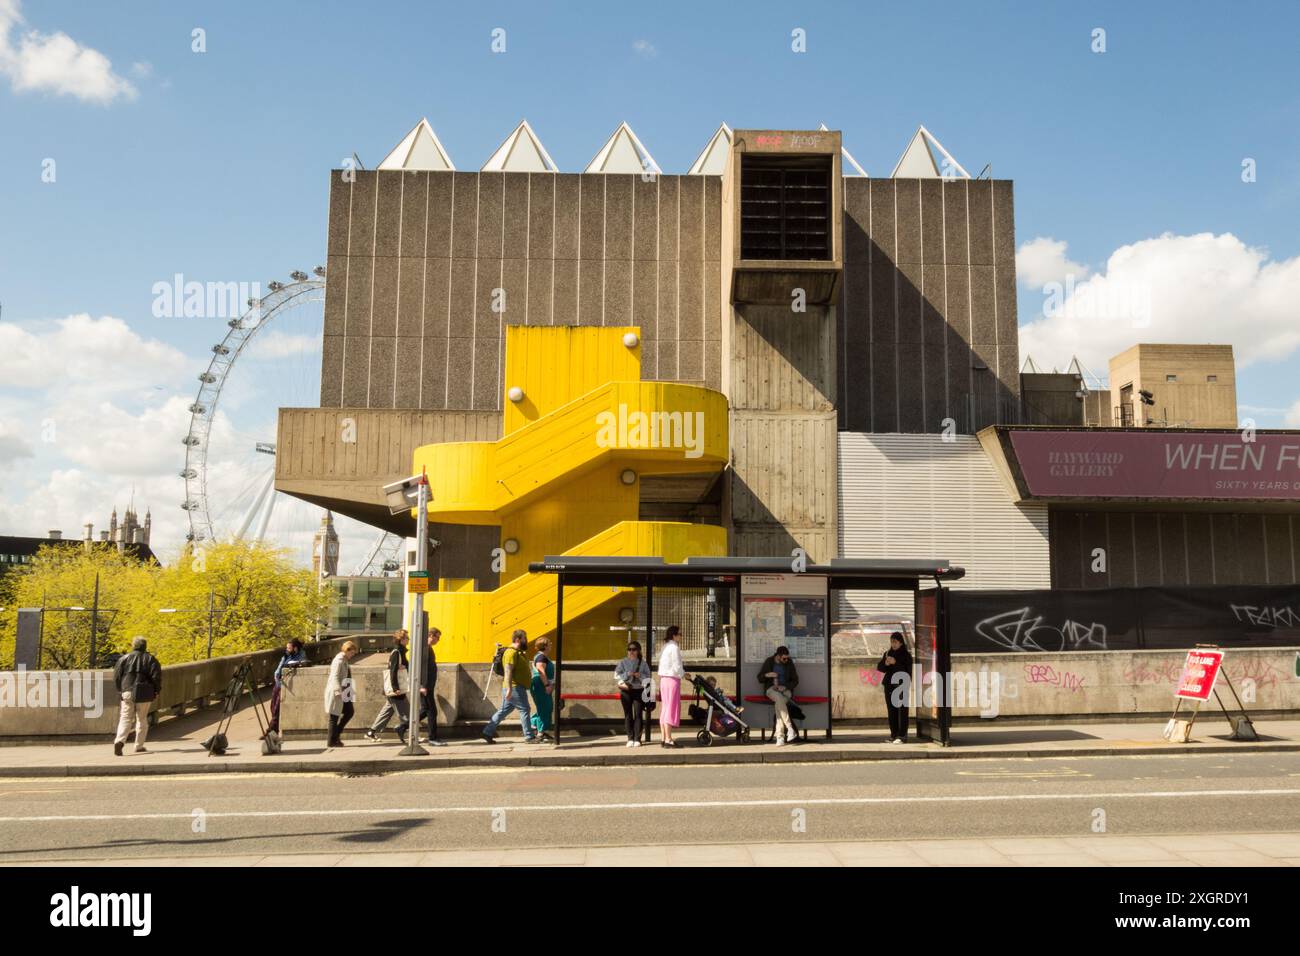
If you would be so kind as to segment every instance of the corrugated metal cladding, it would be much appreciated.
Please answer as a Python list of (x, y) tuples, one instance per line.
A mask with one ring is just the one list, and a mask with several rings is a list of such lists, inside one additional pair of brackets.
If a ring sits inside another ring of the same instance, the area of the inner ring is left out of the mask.
[[(1042, 503), (1015, 504), (974, 436), (954, 435), (946, 443), (940, 435), (840, 432), (839, 437), (839, 553), (846, 557), (879, 558), (945, 558), (966, 568), (966, 577), (952, 587), (995, 589), (1030, 589), (1051, 587), (1048, 507)], [(900, 592), (843, 592), (837, 611), (837, 621), (882, 611), (912, 616), (911, 595)]]
[(501, 410), (504, 325), (640, 326), (642, 369), (645, 378), (721, 386), (721, 177), (590, 174), (357, 171), (352, 182), (331, 173), (321, 407)]

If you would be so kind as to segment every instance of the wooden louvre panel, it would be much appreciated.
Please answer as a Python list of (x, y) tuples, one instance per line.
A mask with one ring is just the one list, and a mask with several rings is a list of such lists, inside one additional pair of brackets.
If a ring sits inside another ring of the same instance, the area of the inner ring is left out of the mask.
[(829, 157), (771, 156), (747, 156), (742, 157), (741, 196), (741, 258), (753, 260), (829, 260), (831, 256), (830, 228), (831, 164)]

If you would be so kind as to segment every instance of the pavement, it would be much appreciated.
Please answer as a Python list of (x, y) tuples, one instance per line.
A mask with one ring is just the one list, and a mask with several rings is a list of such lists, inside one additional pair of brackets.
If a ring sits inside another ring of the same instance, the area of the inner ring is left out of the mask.
[(55, 777), (222, 773), (374, 773), (426, 768), (491, 767), (566, 767), (835, 762), (1006, 757), (1036, 758), (1144, 754), (1268, 753), (1300, 751), (1300, 720), (1261, 720), (1255, 724), (1260, 741), (1230, 740), (1228, 722), (1207, 716), (1196, 724), (1193, 742), (1173, 745), (1160, 737), (1164, 722), (1061, 724), (956, 724), (949, 748), (914, 740), (902, 745), (889, 744), (880, 728), (851, 728), (837, 731), (830, 741), (814, 730), (805, 743), (778, 747), (754, 738), (748, 744), (721, 737), (708, 747), (696, 743), (694, 727), (682, 726), (677, 749), (664, 749), (655, 741), (630, 750), (621, 735), (581, 736), (567, 733), (561, 746), (524, 744), (520, 737), (502, 736), (494, 746), (474, 738), (449, 739), (447, 747), (426, 747), (426, 756), (405, 757), (391, 729), (379, 744), (349, 735), (342, 749), (326, 748), (322, 739), (288, 739), (281, 754), (262, 756), (251, 710), (237, 712), (228, 733), (230, 748), (225, 756), (210, 756), (200, 745), (213, 731), (211, 711), (165, 721), (149, 734), (146, 753), (134, 753), (129, 742), (123, 757), (114, 757), (111, 743), (31, 743), (0, 746), (0, 777)]
[(420, 866), (425, 867), (623, 867), (634, 861), (640, 866), (679, 867), (704, 866), (749, 867), (933, 867), (938, 866), (1113, 867), (1300, 866), (1300, 832), (1223, 834), (1208, 836), (1101, 837), (1092, 839), (1026, 838), (909, 841), (875, 841), (704, 845), (644, 845), (609, 847), (559, 847), (439, 851), (318, 853), (180, 857), (164, 856), (117, 859), (61, 858), (51, 861), (0, 862), (3, 866), (282, 867)]

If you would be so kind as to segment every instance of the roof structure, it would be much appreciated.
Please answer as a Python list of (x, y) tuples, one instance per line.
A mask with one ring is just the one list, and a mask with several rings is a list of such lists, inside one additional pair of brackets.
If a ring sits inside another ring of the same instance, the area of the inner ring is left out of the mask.
[[(867, 173), (846, 148), (842, 146), (841, 152), (843, 161), (849, 166), (857, 172), (851, 174), (844, 174), (864, 177), (868, 177)], [(818, 128), (823, 131), (830, 131), (824, 122)]]
[(721, 175), (725, 172), (726, 163), (733, 137), (731, 128), (723, 121), (688, 170), (688, 175)]
[(584, 171), (588, 173), (635, 173), (652, 172), (658, 174), (663, 173), (657, 163), (625, 121), (614, 132)]
[[(891, 173), (891, 178), (971, 178), (969, 174), (929, 131), (921, 124)], [(935, 151), (942, 158), (945, 170), (941, 172), (940, 165), (935, 158)]]
[(525, 118), (514, 130), (480, 169), (484, 171), (543, 172), (558, 172), (558, 168)]
[(416, 125), (386, 157), (377, 167), (381, 170), (455, 170), (454, 165), (433, 130), (426, 118), (422, 118)]

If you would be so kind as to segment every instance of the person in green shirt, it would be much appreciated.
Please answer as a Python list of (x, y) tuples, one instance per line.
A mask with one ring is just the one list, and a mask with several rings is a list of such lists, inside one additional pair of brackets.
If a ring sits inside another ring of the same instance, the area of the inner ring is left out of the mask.
[(532, 680), (532, 667), (525, 654), (527, 636), (525, 630), (519, 629), (513, 632), (511, 646), (505, 650), (502, 657), (503, 697), (501, 706), (489, 721), (482, 734), (485, 743), (494, 743), (497, 729), (501, 721), (514, 710), (519, 710), (525, 743), (534, 744), (540, 742), (540, 736), (534, 734), (531, 722), (531, 712), (529, 690)]

